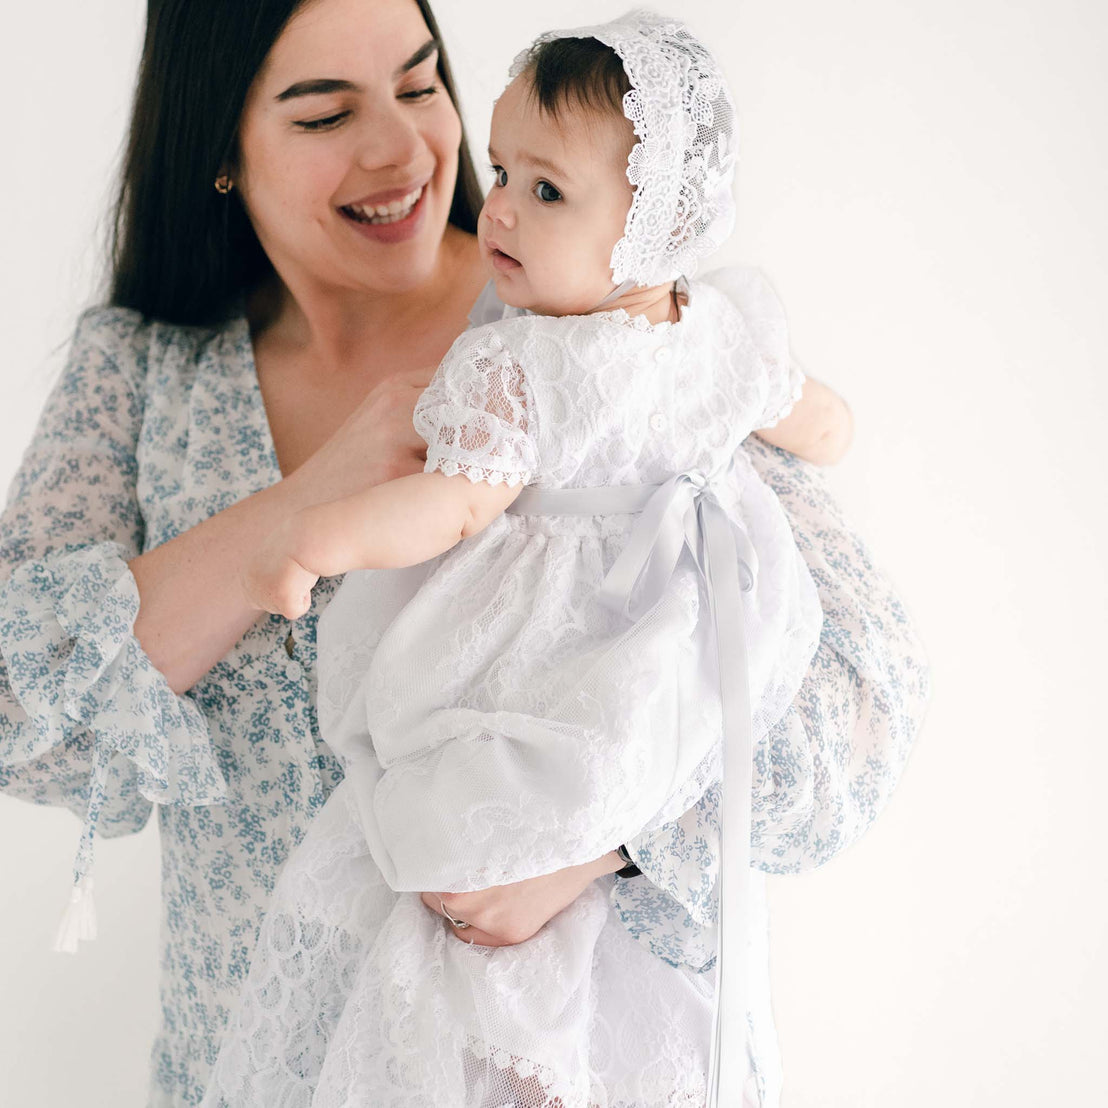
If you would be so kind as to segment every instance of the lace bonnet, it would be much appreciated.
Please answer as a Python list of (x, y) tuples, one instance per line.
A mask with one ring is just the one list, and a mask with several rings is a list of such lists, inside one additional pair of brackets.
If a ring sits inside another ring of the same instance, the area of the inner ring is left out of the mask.
[(734, 106), (720, 69), (705, 47), (678, 21), (640, 8), (606, 24), (544, 33), (515, 58), (509, 73), (512, 80), (527, 68), (534, 49), (546, 42), (563, 38), (595, 38), (611, 48), (621, 60), (632, 89), (623, 98), (623, 112), (631, 122), (638, 140), (628, 158), (627, 177), (635, 190), (622, 237), (615, 245), (611, 259), (613, 279), (617, 284), (652, 286), (692, 275), (700, 258), (711, 253), (729, 236), (734, 224), (734, 203), (731, 190), (737, 151)]

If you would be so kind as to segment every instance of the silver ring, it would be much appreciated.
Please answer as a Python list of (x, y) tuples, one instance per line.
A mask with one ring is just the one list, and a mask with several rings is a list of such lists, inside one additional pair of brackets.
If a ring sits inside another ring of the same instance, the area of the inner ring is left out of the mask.
[(472, 926), (468, 922), (452, 917), (447, 910), (441, 897), (439, 897), (442, 913), (447, 920), (456, 928), (460, 930)]

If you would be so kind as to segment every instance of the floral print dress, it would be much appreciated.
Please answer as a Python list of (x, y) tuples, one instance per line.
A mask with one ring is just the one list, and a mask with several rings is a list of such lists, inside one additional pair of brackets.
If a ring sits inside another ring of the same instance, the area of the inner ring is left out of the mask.
[[(315, 706), (317, 621), (342, 579), (320, 580), (309, 612), (293, 625), (278, 616), (261, 617), (226, 656), (183, 695), (175, 695), (132, 634), (140, 597), (126, 562), (280, 479), (245, 317), (211, 329), (148, 322), (129, 310), (100, 307), (82, 316), (66, 367), (50, 396), (13, 482), (0, 526), (0, 791), (36, 803), (68, 807), (83, 821), (75, 830), (76, 876), (91, 875), (93, 840), (139, 831), (157, 807), (162, 853), (162, 1020), (152, 1047), (150, 1107), (199, 1104), (279, 870), (343, 775), (337, 760), (321, 738)], [(782, 501), (824, 607), (823, 631), (812, 669), (792, 707), (756, 750), (752, 849), (758, 869), (772, 874), (817, 867), (857, 838), (883, 807), (903, 770), (930, 691), (926, 660), (903, 606), (829, 496), (819, 469), (752, 438), (745, 444), (758, 471)], [(623, 899), (627, 927), (642, 934), (656, 954), (691, 965), (711, 957), (687, 944), (688, 918), (703, 918), (715, 875), (703, 846), (718, 800), (711, 790), (679, 819), (627, 844), (646, 878), (628, 882)], [(751, 1050), (758, 1104), (776, 1105), (780, 1078), (768, 991), (768, 952), (761, 878), (753, 874)], [(635, 918), (635, 891), (651, 884), (668, 892), (668, 914), (644, 891), (641, 918)]]

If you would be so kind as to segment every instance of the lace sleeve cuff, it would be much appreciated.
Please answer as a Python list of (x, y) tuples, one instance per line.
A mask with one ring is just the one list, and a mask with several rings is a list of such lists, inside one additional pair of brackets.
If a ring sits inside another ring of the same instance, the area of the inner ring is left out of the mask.
[(758, 430), (770, 429), (787, 416), (801, 396), (806, 376), (795, 363), (789, 362), (785, 373), (779, 374), (781, 380), (771, 383), (769, 399), (766, 408), (758, 422)]
[(529, 482), (532, 475), (530, 470), (511, 472), (503, 469), (457, 459), (434, 447), (429, 447), (424, 472), (442, 471), (446, 476), (465, 475), (473, 484), (482, 481), (494, 486), (504, 484), (512, 487)]
[(415, 428), (428, 444), (426, 472), (440, 470), (449, 476), (464, 474), (471, 480), (513, 486), (530, 482), (538, 466), (534, 400), (526, 376), (492, 327), (483, 327), (461, 335), (448, 352), (427, 389), (417, 402), (413, 419)]

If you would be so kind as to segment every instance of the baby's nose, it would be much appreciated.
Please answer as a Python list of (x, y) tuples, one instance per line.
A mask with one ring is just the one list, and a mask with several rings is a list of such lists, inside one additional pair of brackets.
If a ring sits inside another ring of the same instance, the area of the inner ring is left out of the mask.
[(513, 227), (515, 223), (515, 215), (513, 207), (504, 194), (506, 190), (494, 187), (489, 193), (486, 198), (482, 213), (494, 223), (509, 228)]

